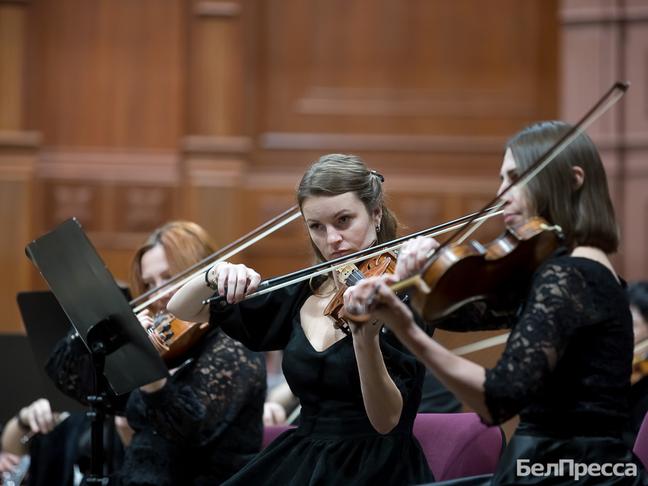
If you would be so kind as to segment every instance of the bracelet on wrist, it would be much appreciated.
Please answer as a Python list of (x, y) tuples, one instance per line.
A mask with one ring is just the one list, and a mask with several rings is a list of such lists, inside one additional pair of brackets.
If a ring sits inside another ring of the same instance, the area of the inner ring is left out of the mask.
[(209, 276), (210, 271), (215, 267), (211, 266), (205, 273), (205, 283), (207, 287), (213, 290), (217, 290), (217, 286), (212, 282), (210, 281)]

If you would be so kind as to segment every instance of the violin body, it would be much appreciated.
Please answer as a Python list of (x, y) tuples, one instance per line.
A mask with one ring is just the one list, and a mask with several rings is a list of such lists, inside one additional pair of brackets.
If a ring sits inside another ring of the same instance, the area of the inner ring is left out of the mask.
[(342, 266), (336, 269), (338, 281), (342, 284), (327, 306), (324, 312), (324, 316), (329, 316), (334, 319), (336, 327), (347, 331), (348, 327), (346, 320), (348, 316), (344, 312), (344, 308), (343, 295), (347, 288), (355, 284), (361, 279), (395, 272), (397, 256), (391, 252), (385, 252), (385, 253), (369, 258), (358, 265), (348, 265)]
[(165, 362), (170, 367), (177, 366), (185, 357), (189, 351), (206, 333), (209, 329), (209, 323), (196, 323), (183, 321), (166, 312), (160, 312), (154, 316), (154, 326), (148, 331), (149, 338)]
[(517, 295), (527, 287), (536, 268), (558, 248), (561, 237), (560, 227), (550, 226), (543, 218), (535, 217), (516, 227), (508, 229), (497, 239), (485, 246), (475, 241), (443, 247), (436, 255), (420, 275), (421, 282), (410, 289), (411, 306), (428, 322), (440, 319), (452, 313), (465, 304), (476, 301), (500, 301), (502, 296)]

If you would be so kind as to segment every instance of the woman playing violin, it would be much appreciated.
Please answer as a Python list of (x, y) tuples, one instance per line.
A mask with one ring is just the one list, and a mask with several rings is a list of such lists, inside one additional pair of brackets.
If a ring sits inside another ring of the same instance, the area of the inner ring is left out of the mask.
[[(263, 406), (266, 388), (264, 359), (261, 354), (252, 352), (217, 328), (208, 331), (196, 345), (187, 351), (183, 364), (171, 371), (171, 377), (144, 386), (130, 394), (125, 411), (127, 422), (119, 421), (121, 434), (127, 444), (123, 465), (119, 473), (120, 485), (209, 485), (221, 483), (241, 468), (261, 447)], [(205, 231), (193, 222), (175, 221), (156, 229), (134, 255), (131, 271), (131, 287), (135, 295), (161, 286), (170, 278), (213, 253), (213, 248)], [(137, 315), (144, 328), (152, 329), (158, 312), (164, 309), (169, 296), (164, 296), (148, 310)], [(67, 343), (82, 346), (77, 339)], [(75, 351), (69, 351), (70, 356), (79, 356)], [(66, 380), (74, 382), (74, 376)]]
[[(176, 293), (168, 308), (183, 319), (199, 321), (208, 319), (253, 350), (284, 350), (283, 371), (292, 390), (301, 401), (302, 409), (299, 428), (284, 433), (226, 484), (367, 484), (376, 483), (397, 485), (429, 481), (432, 477), (419, 445), (412, 435), (413, 422), (420, 399), (424, 368), (400, 344), (391, 333), (382, 332), (379, 325), (352, 327), (348, 335), (324, 312), (340, 284), (336, 276), (290, 286), (272, 293), (241, 301), (245, 295), (253, 292), (259, 283), (259, 274), (245, 266), (222, 263), (210, 269), (205, 278), (197, 277)], [(397, 223), (384, 203), (381, 175), (369, 170), (356, 156), (332, 154), (321, 158), (304, 174), (298, 189), (297, 198), (315, 253), (319, 260), (331, 260), (394, 238)], [(226, 297), (229, 305), (214, 303), (208, 308), (200, 303), (215, 292)]]
[[(401, 302), (389, 287), (390, 283), (420, 271), (430, 253), (438, 244), (430, 239), (414, 240), (404, 247), (399, 257), (395, 276), (366, 279), (345, 292), (345, 310), (350, 314), (368, 313), (371, 319), (380, 319), (452, 391), (488, 423), (499, 424), (519, 413), (520, 423), (490, 484), (585, 484), (646, 484), (645, 471), (620, 438), (626, 416), (633, 348), (632, 323), (622, 280), (618, 277), (608, 257), (618, 247), (618, 233), (603, 166), (593, 142), (584, 133), (559, 154), (556, 159), (524, 187), (516, 187), (503, 197), (505, 225), (514, 226), (533, 216), (540, 216), (562, 228), (564, 235), (563, 245), (537, 268), (526, 289), (521, 304), (507, 313), (481, 302), (466, 305), (433, 325), (452, 330), (470, 330), (510, 327), (511, 333), (502, 356), (491, 370), (453, 354), (432, 339), (414, 320), (412, 311)], [(542, 122), (524, 129), (508, 142), (500, 173), (503, 190), (560, 138), (570, 128), (562, 122)], [(565, 466), (561, 474), (557, 469), (561, 459), (594, 466), (578, 478)], [(605, 469), (596, 466), (610, 463), (619, 465)]]

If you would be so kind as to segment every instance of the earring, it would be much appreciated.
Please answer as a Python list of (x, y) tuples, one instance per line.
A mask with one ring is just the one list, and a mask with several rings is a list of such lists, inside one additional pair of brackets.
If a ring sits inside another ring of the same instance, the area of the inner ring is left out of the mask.
[(380, 226), (379, 224), (375, 227), (376, 232), (377, 234), (380, 230)]

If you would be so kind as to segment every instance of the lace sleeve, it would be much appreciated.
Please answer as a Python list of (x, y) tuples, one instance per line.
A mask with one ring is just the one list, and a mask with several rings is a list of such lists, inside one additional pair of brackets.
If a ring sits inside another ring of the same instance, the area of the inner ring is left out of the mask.
[(546, 263), (536, 274), (530, 293), (522, 312), (509, 337), (504, 353), (494, 368), (487, 371), (485, 383), (486, 403), (494, 423), (500, 423), (510, 418), (527, 406), (542, 389), (575, 330), (582, 325), (586, 295), (586, 283), (579, 271), (565, 262)]
[(211, 442), (236, 418), (242, 408), (251, 401), (257, 401), (262, 408), (265, 395), (265, 369), (262, 355), (250, 351), (230, 338), (219, 333), (218, 339), (206, 346), (194, 364), (179, 372), (169, 380), (162, 390), (151, 394), (141, 393), (146, 410), (146, 416), (157, 432), (180, 445), (195, 447)]
[[(87, 397), (96, 393), (96, 386), (94, 366), (90, 352), (76, 332), (70, 332), (67, 336), (59, 341), (55, 346), (45, 366), (45, 371), (58, 389), (81, 404), (90, 406)], [(106, 392), (105, 411), (114, 414), (123, 414), (129, 394), (115, 395), (104, 376), (99, 377), (100, 388)]]
[(78, 334), (71, 332), (56, 344), (45, 366), (46, 371), (48, 375), (62, 392), (82, 403), (87, 405), (87, 396), (95, 392), (95, 380), (91, 355)]

